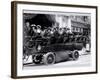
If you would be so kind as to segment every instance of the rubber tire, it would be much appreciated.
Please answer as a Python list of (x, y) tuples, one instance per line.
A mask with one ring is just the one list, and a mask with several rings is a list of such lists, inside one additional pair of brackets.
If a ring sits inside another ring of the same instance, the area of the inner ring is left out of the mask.
[[(55, 56), (53, 52), (48, 52), (48, 53), (43, 55), (43, 63), (46, 65), (54, 64), (55, 62)], [(53, 60), (51, 63), (48, 63), (48, 60), (47, 60), (49, 56), (50, 59), (51, 55)]]
[(71, 55), (73, 60), (77, 60), (79, 57), (79, 52), (78, 51), (74, 51), (74, 53), (73, 51)]
[(34, 60), (33, 59), (33, 63), (38, 64), (40, 64), (40, 62), (41, 61), (37, 62)]
[(34, 55), (32, 59), (33, 63), (38, 64), (42, 63), (41, 62), (40, 59), (37, 63), (33, 58), (35, 57)]

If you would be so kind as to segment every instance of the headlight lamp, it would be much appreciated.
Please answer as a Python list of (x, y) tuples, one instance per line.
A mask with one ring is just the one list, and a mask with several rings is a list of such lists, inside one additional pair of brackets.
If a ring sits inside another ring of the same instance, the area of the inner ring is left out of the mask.
[(38, 44), (37, 50), (40, 51), (41, 50), (41, 46), (39, 45)]

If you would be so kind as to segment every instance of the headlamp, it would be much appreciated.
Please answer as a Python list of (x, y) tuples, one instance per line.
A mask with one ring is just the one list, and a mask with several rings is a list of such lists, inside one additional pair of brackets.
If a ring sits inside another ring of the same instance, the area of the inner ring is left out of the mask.
[(41, 46), (39, 45), (38, 44), (37, 50), (40, 51), (41, 50)]

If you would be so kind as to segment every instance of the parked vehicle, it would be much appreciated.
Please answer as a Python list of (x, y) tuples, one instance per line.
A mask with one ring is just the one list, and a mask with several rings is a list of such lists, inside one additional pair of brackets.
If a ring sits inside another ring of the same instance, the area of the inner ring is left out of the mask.
[(83, 36), (72, 36), (68, 37), (60, 37), (57, 39), (56, 39), (55, 43), (51, 43), (53, 42), (55, 38), (54, 37), (46, 38), (48, 39), (40, 37), (34, 39), (34, 38), (29, 41), (28, 42), (27, 51), (28, 55), (32, 55), (32, 59), (33, 63), (38, 64), (39, 64), (43, 63), (47, 65), (50, 64), (55, 64), (53, 63), (64, 61), (69, 59), (69, 58), (73, 60), (77, 60), (79, 57), (79, 51), (83, 49), (82, 48), (86, 45), (86, 42), (87, 38)]

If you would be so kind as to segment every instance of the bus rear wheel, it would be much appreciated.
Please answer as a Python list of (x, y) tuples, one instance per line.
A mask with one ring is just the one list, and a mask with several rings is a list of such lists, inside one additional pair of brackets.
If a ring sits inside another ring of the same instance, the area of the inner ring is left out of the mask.
[(74, 53), (73, 51), (71, 55), (73, 60), (77, 60), (79, 57), (79, 52), (78, 51), (74, 51)]

